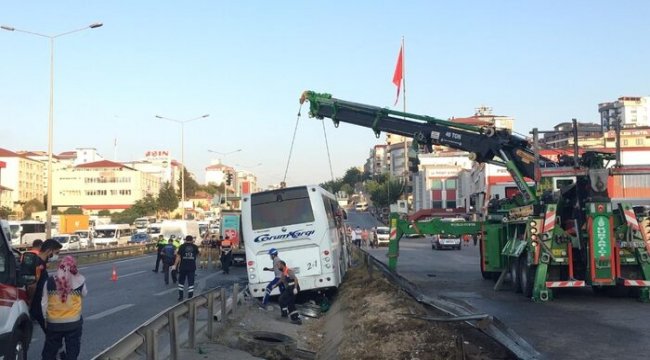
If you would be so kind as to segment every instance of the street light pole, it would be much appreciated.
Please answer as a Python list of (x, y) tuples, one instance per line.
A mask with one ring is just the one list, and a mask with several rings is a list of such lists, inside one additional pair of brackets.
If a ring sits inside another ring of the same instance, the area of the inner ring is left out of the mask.
[[(237, 149), (232, 151), (226, 152), (221, 152), (208, 149), (208, 152), (218, 154), (224, 156), (230, 155), (242, 151), (242, 149)], [(219, 163), (223, 162), (222, 161), (221, 157), (220, 159), (219, 157)]]
[(184, 125), (187, 123), (204, 118), (209, 117), (209, 113), (198, 117), (185, 120), (180, 120), (164, 117), (159, 115), (155, 115), (156, 118), (168, 120), (177, 123), (181, 125), (181, 203), (182, 219), (185, 220), (185, 187), (184, 172), (185, 168), (184, 157)]
[(54, 35), (48, 35), (19, 29), (9, 26), (4, 25), (0, 26), (0, 29), (14, 32), (19, 32), (40, 37), (47, 38), (50, 40), (50, 89), (49, 104), (48, 127), (48, 155), (47, 174), (48, 178), (47, 183), (47, 204), (46, 227), (46, 238), (51, 238), (52, 232), (51, 224), (52, 218), (52, 172), (53, 132), (54, 110), (54, 49), (55, 39), (67, 35), (89, 29), (94, 29), (103, 26), (103, 23), (93, 23), (91, 25), (81, 28)]

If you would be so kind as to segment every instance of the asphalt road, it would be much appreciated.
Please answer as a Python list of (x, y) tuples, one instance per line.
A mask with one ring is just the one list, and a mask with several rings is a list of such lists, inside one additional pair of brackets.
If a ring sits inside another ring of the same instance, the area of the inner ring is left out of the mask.
[[(84, 320), (80, 359), (90, 359), (149, 319), (171, 306), (177, 303), (177, 288), (175, 284), (165, 285), (162, 273), (155, 273), (151, 271), (154, 267), (155, 257), (152, 255), (131, 259), (80, 267), (80, 271), (86, 278), (88, 294), (83, 303), (83, 314)], [(200, 293), (205, 289), (220, 286), (230, 286), (235, 282), (247, 281), (244, 267), (232, 267), (229, 275), (224, 275), (214, 270), (198, 270), (194, 293)], [(40, 328), (35, 324), (34, 336), (29, 348), (28, 359), (40, 359), (40, 353), (43, 347), (44, 335)], [(110, 280), (114, 264), (118, 275), (118, 280), (114, 282)]]
[[(432, 250), (430, 240), (422, 238), (400, 240), (400, 256), (398, 260), (398, 272), (418, 286), (429, 296), (445, 296), (463, 300), (479, 310), (496, 316), (528, 341), (548, 359), (650, 359), (650, 342), (647, 337), (650, 332), (650, 304), (639, 303), (635, 298), (615, 298), (594, 295), (590, 289), (571, 289), (556, 293), (555, 300), (545, 303), (535, 303), (509, 290), (493, 291), (493, 281), (483, 280), (479, 270), (479, 248), (471, 245), (460, 250)], [(371, 223), (375, 220), (368, 214), (349, 211), (348, 221), (354, 226)], [(380, 261), (387, 262), (386, 248), (369, 251)]]

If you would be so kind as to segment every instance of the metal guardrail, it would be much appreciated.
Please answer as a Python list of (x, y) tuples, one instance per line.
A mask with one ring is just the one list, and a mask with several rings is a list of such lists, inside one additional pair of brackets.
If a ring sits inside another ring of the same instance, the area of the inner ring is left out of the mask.
[[(479, 312), (468, 304), (463, 301), (447, 297), (437, 297), (433, 298), (425, 295), (411, 282), (396, 272), (390, 271), (388, 267), (364, 250), (356, 247), (352, 247), (368, 270), (369, 276), (371, 279), (376, 267), (387, 279), (407, 293), (417, 301), (425, 305), (436, 309), (453, 317), (466, 317), (478, 314)], [(542, 355), (537, 351), (524, 339), (517, 334), (510, 328), (494, 316), (485, 314), (481, 314), (481, 319), (477, 321), (471, 320), (463, 321), (471, 326), (479, 330), (499, 343), (520, 359), (541, 359)]]
[(61, 252), (61, 255), (70, 255), (75, 257), (79, 261), (83, 263), (89, 262), (85, 260), (88, 260), (93, 258), (97, 260), (109, 260), (115, 258), (136, 255), (142, 255), (156, 251), (156, 243), (149, 243), (147, 244), (139, 244), (116, 246), (96, 247), (92, 249), (73, 251), (69, 251)]
[[(224, 323), (228, 316), (236, 311), (238, 304), (243, 302), (244, 291), (240, 291), (240, 285), (235, 282), (231, 296), (227, 296), (226, 288), (214, 288), (165, 310), (149, 320), (95, 357), (92, 360), (127, 360), (144, 359), (148, 360), (167, 359), (175, 360), (179, 358), (181, 347), (195, 348), (199, 336), (206, 335), (209, 340), (214, 339), (216, 334), (215, 320)], [(215, 313), (216, 305), (220, 305), (220, 309)]]

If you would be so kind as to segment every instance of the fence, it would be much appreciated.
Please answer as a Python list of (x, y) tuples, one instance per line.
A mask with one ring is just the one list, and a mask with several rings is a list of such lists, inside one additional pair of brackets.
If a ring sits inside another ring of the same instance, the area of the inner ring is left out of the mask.
[[(236, 311), (238, 304), (242, 302), (244, 296), (239, 284), (234, 284), (232, 292), (228, 297), (225, 287), (212, 289), (167, 309), (145, 323), (94, 358), (98, 360), (130, 360), (139, 359), (154, 360), (168, 358), (174, 360), (179, 358), (180, 350), (182, 346), (194, 348), (199, 338), (204, 335), (212, 341), (215, 337), (216, 326), (215, 320), (224, 323), (228, 316)], [(220, 306), (217, 312), (215, 306)]]

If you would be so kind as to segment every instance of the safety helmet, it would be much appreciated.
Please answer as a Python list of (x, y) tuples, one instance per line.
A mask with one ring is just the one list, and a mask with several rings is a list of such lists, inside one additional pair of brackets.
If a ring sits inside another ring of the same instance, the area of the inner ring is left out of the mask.
[(276, 255), (278, 254), (278, 250), (274, 248), (271, 248), (268, 252), (269, 255)]

